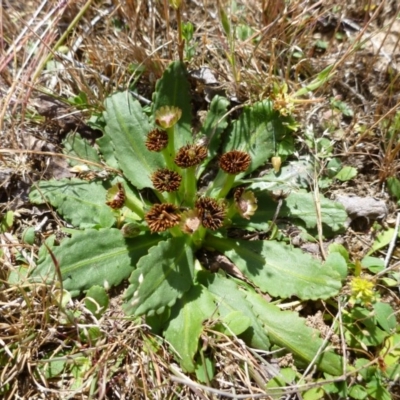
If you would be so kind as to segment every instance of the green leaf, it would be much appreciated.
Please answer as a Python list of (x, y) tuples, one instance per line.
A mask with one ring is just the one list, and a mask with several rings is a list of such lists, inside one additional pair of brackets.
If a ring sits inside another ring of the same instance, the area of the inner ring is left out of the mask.
[[(252, 307), (254, 313), (256, 313), (261, 323), (263, 323), (271, 342), (288, 350), (293, 354), (295, 358), (309, 364), (320, 350), (323, 346), (323, 341), (319, 336), (319, 331), (306, 326), (304, 319), (299, 317), (296, 312), (286, 311), (282, 311), (276, 306), (266, 301), (263, 297), (256, 293), (247, 292), (246, 299)], [(342, 374), (342, 358), (326, 347), (316, 359), (317, 368), (323, 371), (336, 376)]]
[[(124, 279), (129, 277), (140, 258), (147, 253), (148, 249), (156, 244), (161, 238), (148, 234), (126, 240), (118, 229), (102, 229), (100, 230), (86, 230), (75, 234), (70, 238), (61, 242), (60, 246), (51, 248), (60, 266), (63, 281), (64, 289), (76, 292), (88, 290), (95, 285), (107, 287), (118, 285)], [(31, 277), (36, 281), (50, 281), (57, 278), (53, 261), (48, 253), (33, 271)]]
[(219, 9), (220, 21), (222, 25), (224, 31), (227, 37), (229, 37), (231, 33), (231, 27), (229, 19), (226, 12), (225, 11), (222, 6), (219, 5)]
[(40, 181), (31, 191), (29, 197), (30, 201), (35, 204), (43, 204), (46, 202), (50, 203), (69, 223), (82, 229), (96, 227), (111, 227), (115, 222), (115, 218), (111, 209), (105, 204), (106, 192), (103, 182), (95, 181), (90, 182), (78, 179), (63, 179), (61, 180)]
[[(64, 154), (66, 154), (83, 159), (84, 160), (91, 161), (96, 163), (100, 163), (100, 159), (98, 154), (96, 150), (87, 140), (83, 138), (77, 133), (70, 133), (63, 142), (64, 150)], [(82, 163), (76, 160), (70, 159), (69, 161), (72, 166), (77, 165)], [(96, 170), (99, 170), (100, 168), (89, 165), (89, 168)]]
[(397, 199), (397, 201), (400, 201), (400, 180), (395, 177), (390, 177), (387, 179), (387, 183), (388, 189), (391, 195)]
[(368, 395), (368, 394), (362, 385), (357, 385), (357, 384), (350, 387), (348, 393), (350, 397), (356, 400), (361, 400), (365, 399)]
[(213, 248), (227, 256), (239, 269), (244, 275), (262, 290), (268, 292), (271, 296), (285, 298), (296, 296), (302, 299), (325, 299), (337, 294), (341, 287), (340, 276), (336, 271), (331, 271), (310, 255), (283, 243), (272, 241), (250, 241), (219, 238), (212, 236), (206, 236), (206, 245)]
[(64, 353), (58, 353), (55, 360), (50, 359), (46, 360), (40, 360), (38, 367), (41, 373), (47, 379), (52, 379), (57, 377), (61, 375), (65, 369), (66, 364), (67, 362), (67, 358)]
[(188, 372), (193, 372), (195, 368), (193, 359), (198, 349), (198, 343), (200, 336), (204, 329), (203, 322), (211, 316), (215, 310), (215, 306), (212, 295), (202, 286), (198, 285), (191, 287), (175, 304), (172, 309), (170, 321), (164, 331), (165, 338), (173, 347), (178, 353), (181, 358), (181, 367)]
[(332, 252), (330, 253), (329, 253), (327, 258), (324, 264), (324, 268), (328, 269), (329, 270), (335, 271), (339, 274), (341, 279), (344, 280), (346, 279), (348, 271), (346, 259), (343, 256), (343, 255), (338, 252)]
[(280, 116), (278, 112), (273, 110), (273, 105), (271, 101), (266, 100), (249, 107), (245, 107), (239, 119), (233, 123), (233, 127), (224, 145), (224, 152), (235, 150), (241, 150), (249, 153), (252, 159), (251, 164), (245, 174), (247, 175), (268, 161), (275, 154), (277, 145), (289, 132), (285, 124), (289, 118)]
[(328, 163), (325, 168), (325, 172), (326, 174), (329, 178), (333, 178), (342, 168), (342, 164), (339, 158), (332, 158)]
[(293, 161), (281, 168), (279, 174), (276, 174), (273, 170), (259, 178), (250, 179), (248, 180), (245, 179), (240, 182), (249, 184), (248, 188), (255, 190), (267, 190), (271, 192), (274, 190), (285, 190), (283, 191), (297, 190), (300, 188), (308, 188), (310, 184), (310, 178), (314, 173), (314, 167), (312, 162), (306, 158), (304, 158), (297, 161)]
[(158, 245), (149, 250), (149, 254), (141, 259), (138, 264), (136, 269), (132, 274), (129, 281), (131, 283), (124, 295), (126, 302), (123, 307), (125, 311), (128, 315), (137, 315), (159, 313), (167, 306), (171, 307), (192, 285), (193, 281), (194, 262), (192, 250), (190, 246), (187, 242), (187, 237), (174, 237), (166, 241), (159, 242)]
[(10, 230), (11, 229), (14, 222), (14, 212), (12, 211), (7, 211), (4, 216), (0, 219), (0, 232), (6, 232)]
[(387, 333), (391, 333), (396, 327), (396, 321), (395, 312), (389, 304), (381, 302), (378, 302), (373, 304), (376, 319), (379, 324)]
[(32, 245), (34, 244), (36, 232), (34, 227), (27, 227), (22, 234), (21, 238), (22, 242), (27, 244)]
[[(317, 212), (313, 193), (299, 191), (297, 192), (291, 192), (288, 197), (284, 199), (279, 213), (279, 218), (290, 218), (295, 224), (297, 219), (302, 221), (307, 229), (315, 228), (317, 223)], [(255, 213), (249, 220), (245, 220), (235, 215), (233, 220), (235, 225), (245, 228), (249, 227), (262, 230), (268, 228), (268, 221), (272, 221), (278, 205), (277, 201), (273, 200), (267, 190), (261, 192), (255, 191), (255, 195), (258, 202), (258, 207)], [(347, 218), (347, 214), (343, 207), (340, 203), (327, 199), (320, 194), (319, 206), (321, 210), (322, 224), (325, 229), (325, 234), (328, 235), (332, 232), (343, 231)]]
[(391, 395), (383, 385), (380, 379), (374, 377), (371, 381), (367, 382), (366, 387), (368, 394), (373, 398), (377, 400), (391, 400), (393, 399)]
[[(378, 234), (375, 240), (367, 254), (367, 255), (371, 255), (372, 254), (376, 251), (380, 250), (390, 244), (396, 231), (395, 230), (394, 228), (391, 228), (384, 230)], [(400, 233), (398, 233), (398, 234), (400, 238)]]
[(104, 118), (106, 122), (105, 134), (110, 137), (115, 151), (115, 155), (124, 175), (133, 185), (139, 189), (146, 187), (153, 187), (149, 176), (158, 168), (163, 167), (163, 159), (160, 153), (150, 152), (145, 145), (146, 135), (152, 129), (147, 118), (144, 114), (138, 101), (134, 100), (129, 92), (115, 93), (105, 101), (105, 107)]
[(197, 363), (195, 372), (196, 374), (196, 378), (201, 382), (205, 383), (209, 383), (214, 378), (215, 372), (215, 358), (212, 354), (211, 356), (204, 356), (203, 361), (204, 359), (204, 363)]
[(322, 387), (315, 387), (317, 388), (312, 388), (302, 393), (302, 396), (303, 400), (318, 400), (324, 398), (325, 394), (325, 393)]
[(346, 325), (345, 335), (347, 343), (352, 347), (358, 347), (365, 348), (365, 346), (375, 346), (379, 345), (384, 341), (388, 334), (377, 326), (377, 322), (375, 317), (371, 311), (367, 309), (359, 307), (354, 307), (349, 314), (343, 314), (343, 320)]
[(190, 89), (187, 77), (187, 72), (184, 64), (179, 61), (175, 61), (170, 64), (163, 74), (162, 78), (157, 81), (156, 87), (153, 96), (153, 104), (152, 111), (153, 117), (158, 109), (164, 106), (174, 106), (180, 108), (182, 112), (182, 116), (175, 126), (175, 150), (193, 141), (191, 130), (191, 106)]
[(245, 331), (251, 326), (251, 322), (250, 318), (246, 317), (242, 312), (238, 311), (232, 311), (225, 316), (223, 323), (218, 324), (213, 328), (215, 329), (227, 335), (227, 336), (238, 335), (242, 334)]
[[(301, 191), (297, 192), (293, 192), (284, 200), (280, 215), (289, 218), (302, 220), (308, 229), (316, 227), (317, 218), (316, 206), (313, 193), (309, 193)], [(334, 232), (339, 231), (344, 229), (345, 223), (348, 217), (343, 205), (339, 203), (325, 198), (324, 196), (320, 195), (319, 198), (319, 203), (321, 210), (322, 223), (324, 227), (328, 228)]]
[(198, 168), (197, 174), (198, 178), (211, 160), (216, 156), (221, 143), (221, 135), (226, 128), (228, 123), (226, 116), (227, 107), (229, 106), (229, 101), (225, 98), (217, 95), (212, 99), (206, 119), (200, 131), (201, 135), (205, 136), (208, 141), (208, 156)]
[(118, 169), (120, 168), (117, 160), (115, 155), (115, 151), (113, 146), (111, 137), (109, 135), (105, 134), (102, 137), (96, 140), (96, 144), (98, 145), (100, 153), (102, 154), (104, 160), (108, 166), (114, 168), (114, 169)]
[(101, 317), (104, 313), (108, 307), (109, 302), (109, 298), (106, 291), (105, 291), (104, 287), (100, 286), (92, 286), (86, 294), (85, 301), (85, 307), (93, 313), (97, 318)]
[(316, 90), (320, 87), (326, 84), (336, 73), (336, 71), (335, 70), (332, 74), (331, 72), (335, 64), (331, 64), (318, 74), (316, 78), (306, 86), (296, 92), (292, 97), (296, 98), (305, 95), (311, 91), (315, 91)]
[(343, 167), (335, 176), (335, 178), (343, 182), (348, 181), (352, 179), (357, 176), (357, 169), (353, 167), (347, 166), (345, 167)]
[(198, 273), (198, 281), (207, 288), (214, 298), (214, 303), (217, 305), (216, 316), (218, 323), (221, 321), (225, 323), (226, 319), (231, 318), (232, 312), (240, 312), (244, 317), (250, 319), (251, 324), (249, 328), (240, 335), (250, 346), (260, 349), (269, 350), (270, 342), (262, 324), (259, 320), (257, 314), (254, 313), (250, 305), (246, 300), (245, 293), (232, 280), (217, 274), (213, 274), (204, 270)]
[(378, 273), (384, 270), (385, 268), (385, 264), (384, 260), (379, 258), (370, 256), (366, 256), (361, 260), (362, 267), (367, 269), (373, 273)]

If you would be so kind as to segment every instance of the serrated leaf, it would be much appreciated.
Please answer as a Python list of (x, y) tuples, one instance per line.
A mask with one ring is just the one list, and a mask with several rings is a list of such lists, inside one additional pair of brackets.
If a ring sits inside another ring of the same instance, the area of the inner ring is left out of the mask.
[[(306, 228), (316, 228), (317, 218), (316, 206), (313, 193), (308, 193), (300, 191), (291, 193), (284, 202), (280, 215), (286, 216), (293, 219), (297, 218), (302, 220), (305, 224)], [(319, 205), (321, 210), (322, 224), (334, 232), (339, 231), (344, 229), (346, 221), (348, 217), (346, 212), (342, 204), (325, 198), (324, 196), (320, 195), (319, 198)]]
[(202, 271), (198, 273), (198, 281), (214, 296), (214, 302), (217, 306), (217, 312), (216, 317), (220, 321), (225, 322), (225, 319), (233, 312), (239, 312), (250, 320), (250, 327), (240, 335), (251, 346), (260, 349), (269, 350), (270, 343), (266, 332), (262, 324), (252, 309), (251, 305), (247, 302), (245, 294), (232, 280), (217, 274), (212, 274), (207, 271)]
[[(95, 285), (109, 287), (117, 285), (131, 274), (140, 258), (146, 254), (149, 248), (155, 245), (160, 239), (156, 236), (148, 234), (129, 239), (124, 238), (120, 230), (116, 229), (107, 229), (95, 230), (89, 229), (75, 234), (70, 238), (61, 242), (60, 246), (51, 248), (53, 253), (59, 264), (63, 280), (64, 289), (69, 290), (75, 293), (87, 290)], [(30, 276), (36, 281), (51, 281), (56, 278), (54, 262), (48, 253), (43, 261), (39, 263)]]
[(149, 176), (158, 168), (163, 167), (163, 159), (161, 154), (149, 151), (145, 145), (146, 136), (151, 129), (148, 119), (144, 114), (138, 101), (134, 100), (129, 92), (115, 93), (105, 101), (105, 105), (104, 118), (106, 122), (105, 131), (106, 135), (110, 137), (114, 148), (117, 161), (125, 176), (133, 185), (139, 189), (146, 187), (153, 187)]
[(106, 194), (107, 191), (102, 182), (94, 181), (90, 182), (78, 179), (64, 179), (58, 180), (42, 181), (38, 182), (37, 186), (33, 187), (29, 195), (30, 201), (35, 204), (43, 204), (46, 202), (50, 203), (65, 219), (73, 225), (82, 229), (88, 228), (99, 227), (107, 228), (112, 226), (115, 222), (115, 218), (111, 209), (105, 204)]
[(249, 184), (248, 189), (259, 190), (266, 190), (270, 191), (277, 190), (285, 190), (283, 191), (297, 190), (300, 188), (305, 188), (309, 187), (311, 178), (314, 172), (314, 167), (312, 162), (306, 158), (297, 161), (293, 161), (281, 168), (279, 174), (277, 174), (272, 170), (268, 173), (258, 178), (243, 180), (241, 182)]
[(277, 143), (280, 142), (289, 131), (284, 124), (287, 118), (283, 117), (277, 112), (273, 110), (273, 104), (270, 100), (265, 100), (250, 107), (245, 107), (242, 114), (238, 120), (233, 123), (233, 127), (224, 145), (224, 152), (234, 150), (241, 150), (249, 153), (252, 159), (251, 164), (245, 174), (250, 173), (271, 159), (277, 149)]
[(180, 108), (182, 112), (182, 116), (175, 126), (175, 150), (187, 144), (192, 142), (191, 123), (191, 106), (190, 89), (187, 77), (187, 72), (184, 64), (179, 61), (175, 61), (170, 64), (163, 74), (162, 78), (157, 81), (153, 98), (152, 114), (154, 115), (157, 110), (164, 106), (174, 106)]
[(212, 99), (206, 119), (200, 131), (208, 140), (208, 153), (207, 157), (199, 167), (196, 175), (199, 177), (209, 163), (217, 154), (221, 139), (221, 135), (226, 128), (228, 124), (226, 116), (225, 116), (229, 102), (226, 98), (217, 95)]
[[(251, 305), (253, 312), (257, 314), (259, 320), (263, 323), (271, 342), (288, 350), (298, 359), (308, 364), (312, 361), (323, 345), (323, 341), (319, 336), (319, 331), (306, 326), (304, 319), (299, 317), (297, 313), (290, 311), (282, 311), (276, 306), (268, 302), (258, 294), (249, 291), (246, 295), (246, 301)], [(342, 358), (330, 350), (325, 349), (315, 362), (319, 369), (323, 371), (336, 376), (342, 374)]]
[[(64, 154), (71, 155), (80, 158), (84, 160), (100, 163), (100, 159), (98, 154), (96, 150), (87, 140), (83, 138), (77, 133), (70, 133), (63, 142), (64, 148)], [(82, 163), (76, 160), (70, 159), (69, 161), (72, 166), (77, 165)], [(90, 169), (99, 170), (100, 168), (89, 165)]]
[[(306, 228), (311, 229), (316, 227), (317, 221), (317, 212), (313, 193), (309, 193), (301, 191), (295, 192), (293, 190), (283, 202), (278, 217), (281, 218), (290, 218), (294, 224), (296, 220), (300, 220), (304, 223)], [(258, 206), (254, 215), (248, 220), (244, 220), (236, 216), (234, 220), (235, 225), (244, 228), (267, 229), (269, 221), (273, 219), (278, 205), (277, 201), (273, 200), (270, 193), (266, 190), (261, 192), (257, 191), (254, 192), (258, 202)], [(325, 234), (327, 235), (332, 232), (343, 230), (347, 219), (347, 214), (343, 207), (340, 203), (327, 199), (320, 194), (319, 202), (322, 220), (322, 224), (325, 229)]]
[(272, 241), (250, 241), (219, 238), (212, 236), (207, 236), (206, 245), (215, 249), (223, 254), (231, 260), (243, 274), (263, 291), (268, 292), (271, 296), (285, 298), (296, 296), (302, 299), (325, 299), (337, 294), (341, 287), (340, 276), (336, 271), (330, 271), (317, 260), (310, 255), (283, 243)]
[(185, 292), (189, 290), (193, 283), (194, 260), (192, 250), (190, 246), (187, 242), (187, 237), (174, 237), (166, 241), (159, 242), (158, 245), (151, 248), (148, 255), (142, 258), (138, 264), (137, 268), (132, 274), (129, 280), (130, 284), (124, 295), (126, 302), (123, 307), (127, 314), (137, 316), (148, 313), (150, 314), (162, 312), (166, 306), (171, 307)]
[(198, 343), (200, 336), (204, 329), (203, 322), (210, 317), (215, 310), (215, 306), (212, 295), (203, 287), (199, 285), (194, 285), (180, 298), (172, 308), (170, 321), (164, 331), (165, 338), (173, 347), (177, 351), (181, 358), (181, 367), (188, 372), (193, 372), (195, 368), (193, 359), (198, 349)]

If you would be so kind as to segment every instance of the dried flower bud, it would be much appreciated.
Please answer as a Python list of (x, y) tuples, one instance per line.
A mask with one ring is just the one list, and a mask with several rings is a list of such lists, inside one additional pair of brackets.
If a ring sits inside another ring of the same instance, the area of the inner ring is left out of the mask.
[(209, 197), (201, 197), (196, 201), (195, 206), (197, 210), (198, 215), (203, 226), (212, 230), (216, 230), (222, 227), (223, 223), (226, 213), (225, 206), (214, 199)]
[(274, 171), (276, 174), (279, 173), (281, 167), (282, 161), (280, 156), (275, 156), (271, 158), (271, 161)]
[(166, 203), (161, 204), (157, 204), (153, 205), (149, 212), (145, 215), (145, 219), (152, 233), (153, 232), (161, 232), (173, 227), (180, 222), (180, 217), (177, 213), (178, 207), (172, 204)]
[(154, 129), (148, 133), (147, 138), (145, 144), (148, 150), (158, 152), (162, 151), (163, 149), (167, 147), (168, 143), (168, 136), (167, 132), (164, 131), (159, 129)]
[(124, 237), (128, 238), (132, 238), (137, 236), (140, 234), (140, 230), (139, 226), (135, 223), (127, 223), (129, 224), (125, 224), (121, 229), (121, 232)]
[(251, 158), (249, 154), (242, 151), (234, 150), (224, 154), (220, 157), (219, 164), (220, 168), (225, 172), (232, 175), (235, 175), (246, 171), (250, 165), (251, 161)]
[(187, 168), (198, 165), (207, 157), (207, 149), (205, 146), (197, 145), (191, 145), (189, 144), (179, 149), (175, 157), (175, 162), (179, 167), (183, 168)]
[(118, 182), (118, 183), (109, 189), (106, 196), (106, 205), (107, 205), (114, 209), (119, 209), (123, 207), (125, 202), (126, 197), (124, 188), (123, 187), (122, 183)]
[(181, 182), (182, 178), (177, 172), (165, 168), (159, 169), (151, 175), (151, 180), (155, 189), (161, 192), (173, 192), (178, 190)]
[(235, 205), (238, 210), (240, 215), (244, 218), (249, 219), (255, 212), (257, 208), (257, 200), (252, 191), (245, 191), (243, 187), (236, 189), (234, 195)]
[(178, 107), (168, 106), (164, 106), (157, 110), (155, 114), (155, 119), (156, 123), (164, 129), (170, 128), (174, 126), (178, 121), (181, 118), (182, 112)]
[(197, 210), (187, 210), (189, 211), (184, 211), (181, 216), (181, 222), (180, 224), (182, 231), (188, 234), (193, 234), (199, 227), (201, 223)]

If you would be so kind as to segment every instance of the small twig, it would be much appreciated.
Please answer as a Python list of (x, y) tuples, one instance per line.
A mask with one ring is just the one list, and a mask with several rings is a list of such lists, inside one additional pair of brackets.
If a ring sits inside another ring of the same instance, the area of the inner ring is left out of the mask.
[(316, 172), (315, 170), (315, 175), (314, 188), (313, 193), (317, 219), (316, 221), (318, 234), (318, 241), (321, 253), (322, 259), (325, 260), (327, 259), (324, 247), (323, 239), (322, 218), (320, 199), (320, 196), (318, 182), (318, 177)]
[(43, 241), (43, 244), (46, 248), (49, 253), (54, 265), (57, 276), (59, 280), (60, 286), (60, 298), (59, 303), (62, 308), (63, 290), (63, 286), (62, 275), (59, 263), (57, 259), (52, 251), (45, 241)]
[(65, 154), (44, 151), (30, 150), (8, 149), (4, 149), (0, 148), (0, 154), (32, 154), (47, 155), (49, 156), (65, 158), (77, 161), (82, 163), (98, 167), (107, 171), (113, 172), (120, 175), (120, 171), (110, 167), (108, 167), (102, 164), (83, 159), (73, 156)]
[(399, 230), (400, 222), (400, 211), (397, 215), (395, 228), (394, 231), (391, 242), (390, 243), (385, 259), (384, 263), (386, 269), (388, 268), (391, 257), (394, 250), (397, 239), (398, 234)]

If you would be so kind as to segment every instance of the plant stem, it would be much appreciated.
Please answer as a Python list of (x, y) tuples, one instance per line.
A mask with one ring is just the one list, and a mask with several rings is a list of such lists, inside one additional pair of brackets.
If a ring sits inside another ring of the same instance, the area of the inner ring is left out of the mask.
[(185, 176), (184, 177), (185, 182), (184, 183), (184, 197), (185, 201), (188, 206), (189, 207), (193, 207), (195, 202), (196, 193), (197, 189), (197, 185), (195, 173), (196, 168), (195, 166), (187, 168), (184, 172)]
[(172, 128), (167, 128), (166, 131), (168, 135), (168, 143), (167, 147), (163, 150), (162, 151), (166, 164), (167, 168), (171, 170), (176, 170), (176, 167), (174, 161), (175, 154), (174, 141), (174, 127), (170, 127)]
[(175, 226), (171, 228), (169, 228), (169, 231), (173, 237), (179, 237), (183, 235), (183, 233), (179, 226)]
[(125, 204), (128, 208), (138, 215), (139, 217), (143, 219), (145, 215), (142, 202), (137, 198), (134, 196), (130, 195), (126, 192)]
[(216, 197), (218, 199), (223, 198), (227, 195), (233, 184), (235, 180), (236, 175), (233, 175), (224, 173), (225, 177), (225, 181), (223, 186), (220, 191)]
[(167, 195), (167, 201), (170, 203), (175, 205), (176, 203), (176, 193), (174, 192), (168, 192)]

